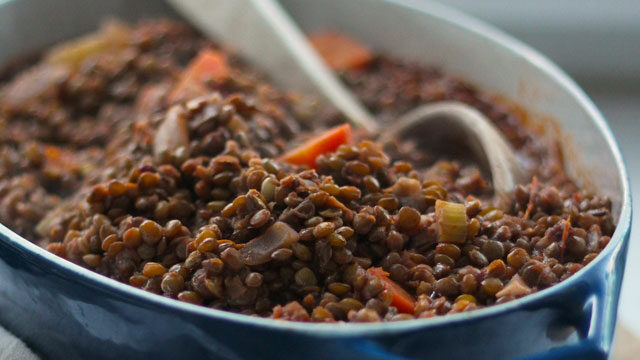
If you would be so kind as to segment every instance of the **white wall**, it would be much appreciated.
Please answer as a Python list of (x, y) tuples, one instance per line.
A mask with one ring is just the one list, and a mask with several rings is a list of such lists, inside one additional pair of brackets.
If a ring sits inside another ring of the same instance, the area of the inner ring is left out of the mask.
[(524, 41), (546, 54), (570, 73), (580, 79), (609, 80), (640, 82), (640, 0), (440, 0), (441, 3), (457, 8), (489, 22)]

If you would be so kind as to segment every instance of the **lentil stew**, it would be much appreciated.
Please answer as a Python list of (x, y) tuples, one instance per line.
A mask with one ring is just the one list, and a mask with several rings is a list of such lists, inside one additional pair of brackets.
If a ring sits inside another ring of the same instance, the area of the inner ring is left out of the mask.
[(349, 321), (360, 322), (393, 321), (446, 315), (507, 302), (553, 285), (576, 273), (606, 246), (615, 228), (609, 199), (579, 188), (566, 174), (559, 144), (528, 127), (526, 112), (467, 83), (428, 67), (373, 53), (363, 45), (336, 33), (313, 34), (311, 41), (352, 90), (383, 123), (420, 104), (442, 100), (458, 100), (480, 109), (505, 134), (532, 175), (530, 184), (520, 184), (509, 199), (496, 199), (477, 164), (444, 152), (424, 153), (400, 138), (384, 144), (346, 127), (334, 110), (319, 108), (302, 95), (279, 92), (258, 74), (185, 25), (170, 20), (150, 20), (130, 25), (109, 21), (97, 32), (49, 49), (39, 59), (0, 78), (0, 221), (21, 235), (57, 255), (103, 275), (156, 294), (217, 309), (285, 320), (321, 322)]

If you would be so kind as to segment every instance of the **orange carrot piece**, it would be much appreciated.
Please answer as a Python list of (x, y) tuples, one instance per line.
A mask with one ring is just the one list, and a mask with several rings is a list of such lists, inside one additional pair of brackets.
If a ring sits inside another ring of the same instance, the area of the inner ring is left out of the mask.
[(573, 196), (573, 198), (576, 202), (580, 203), (581, 199), (580, 193), (578, 192), (574, 192), (572, 196)]
[(415, 301), (412, 296), (399, 285), (388, 277), (389, 274), (379, 267), (373, 267), (366, 270), (369, 274), (377, 277), (383, 282), (384, 288), (392, 294), (392, 300), (391, 305), (396, 307), (399, 312), (412, 314), (414, 313)]
[(335, 151), (339, 146), (353, 142), (350, 124), (343, 124), (330, 129), (323, 133), (310, 139), (293, 149), (282, 155), (279, 159), (297, 165), (305, 165), (315, 169), (316, 166), (316, 158), (320, 155)]
[(170, 104), (175, 102), (204, 94), (206, 90), (204, 82), (209, 79), (218, 82), (225, 80), (229, 75), (230, 70), (225, 57), (222, 53), (209, 49), (204, 49), (193, 59), (184, 71), (177, 83), (167, 96), (167, 100)]
[(323, 32), (325, 33), (314, 34), (309, 37), (310, 42), (333, 70), (342, 71), (360, 68), (370, 63), (373, 57), (370, 52), (366, 47), (350, 38), (334, 32)]
[(560, 250), (561, 260), (563, 260), (564, 252), (566, 247), (566, 243), (568, 236), (570, 228), (571, 220), (571, 216), (570, 214), (565, 222), (565, 224), (562, 235), (561, 242)]
[(536, 195), (537, 197), (538, 185), (538, 180), (536, 176), (534, 176), (532, 180), (531, 186), (531, 190), (529, 200), (526, 211), (524, 215), (524, 219), (529, 219), (529, 215), (530, 216), (534, 206), (535, 200)]

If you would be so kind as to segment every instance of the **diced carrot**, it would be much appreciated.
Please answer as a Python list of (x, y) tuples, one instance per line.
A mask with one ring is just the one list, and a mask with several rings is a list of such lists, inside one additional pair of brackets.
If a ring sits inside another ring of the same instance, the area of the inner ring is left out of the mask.
[(581, 203), (581, 197), (579, 192), (574, 192), (573, 195), (572, 194), (574, 200), (579, 203), (580, 201)]
[(196, 97), (206, 93), (205, 81), (210, 80), (218, 82), (224, 81), (229, 75), (229, 67), (225, 57), (222, 53), (209, 49), (203, 49), (190, 63), (184, 71), (176, 84), (167, 97), (167, 101), (171, 104), (181, 100), (185, 100), (191, 97)]
[(566, 247), (566, 242), (568, 237), (571, 224), (571, 216), (570, 214), (565, 222), (561, 239), (560, 251), (561, 259), (562, 260), (564, 256), (564, 252)]
[(343, 124), (330, 129), (323, 133), (310, 139), (293, 149), (282, 155), (280, 159), (289, 163), (299, 165), (305, 165), (315, 169), (316, 166), (316, 158), (320, 155), (334, 151), (340, 146), (352, 142), (352, 136), (350, 124)]
[(44, 151), (43, 152), (46, 158), (51, 161), (55, 162), (59, 159), (61, 154), (61, 150), (58, 146), (48, 145), (44, 147)]
[(535, 199), (537, 195), (539, 185), (538, 180), (536, 176), (534, 176), (531, 185), (530, 195), (527, 207), (524, 216), (525, 219), (529, 219), (529, 215), (530, 216), (532, 211), (535, 204)]
[(415, 301), (412, 296), (399, 285), (392, 280), (388, 278), (389, 274), (379, 267), (373, 267), (366, 270), (369, 274), (377, 277), (382, 280), (385, 290), (389, 291), (392, 295), (392, 300), (391, 305), (396, 307), (399, 312), (412, 314), (414, 313)]
[(309, 38), (311, 43), (324, 59), (331, 68), (338, 71), (350, 70), (360, 68), (366, 65), (372, 60), (372, 56), (370, 52), (366, 47), (350, 38), (335, 32), (326, 32), (312, 35)]

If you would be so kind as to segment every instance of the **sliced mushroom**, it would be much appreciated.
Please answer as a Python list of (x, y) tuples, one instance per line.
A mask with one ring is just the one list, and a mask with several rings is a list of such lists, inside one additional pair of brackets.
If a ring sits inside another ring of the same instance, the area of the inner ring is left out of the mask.
[(278, 249), (289, 247), (299, 240), (299, 236), (297, 232), (284, 222), (277, 221), (265, 231), (266, 232), (250, 241), (240, 250), (240, 254), (245, 264), (251, 266), (263, 264), (271, 260), (271, 254)]

